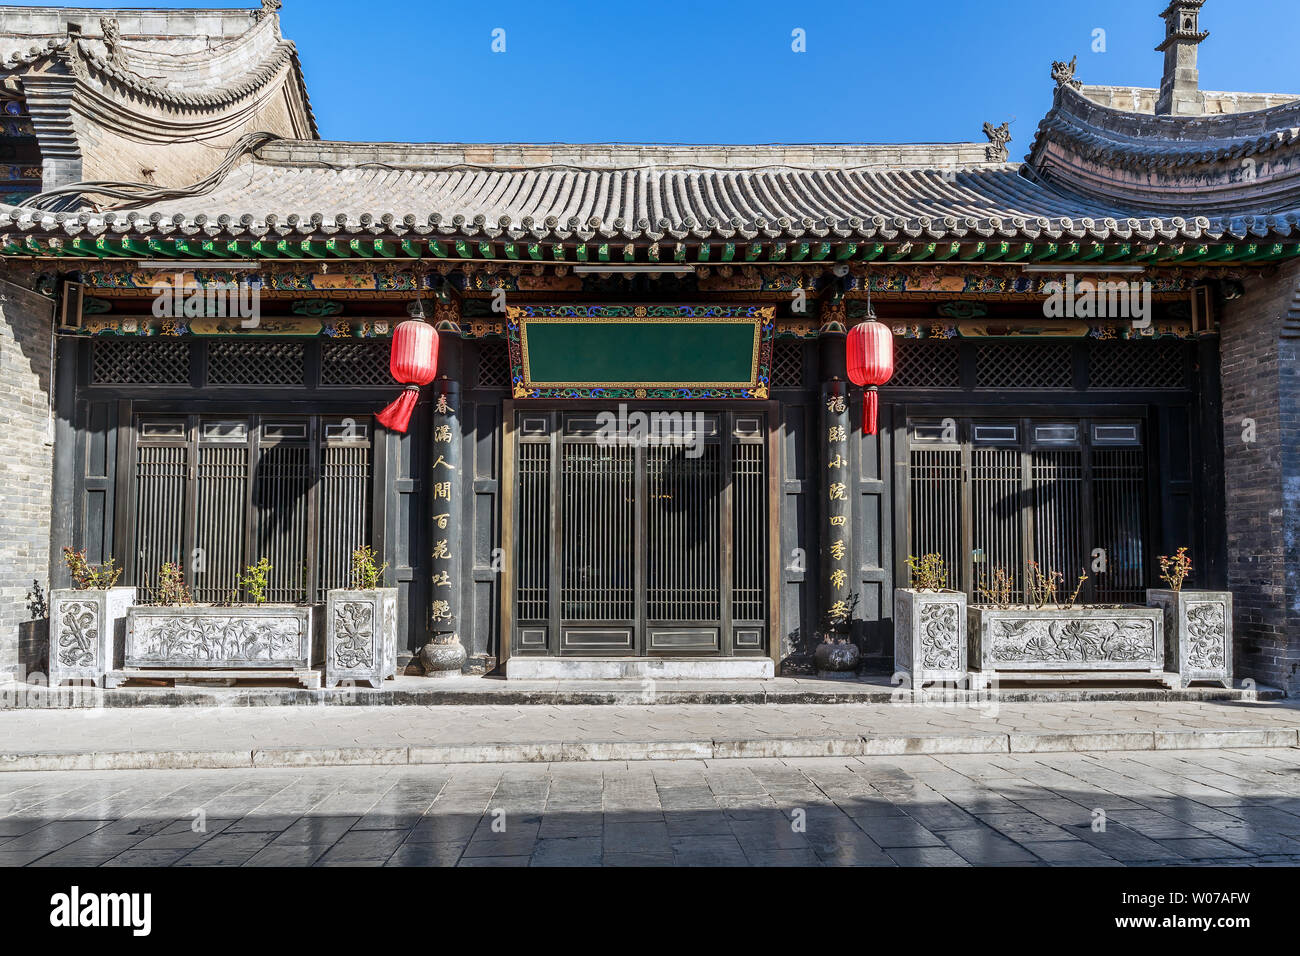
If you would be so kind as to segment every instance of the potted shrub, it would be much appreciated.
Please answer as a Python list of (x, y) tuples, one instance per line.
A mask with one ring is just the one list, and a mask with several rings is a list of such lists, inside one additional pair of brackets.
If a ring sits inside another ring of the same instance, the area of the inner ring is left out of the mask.
[(181, 676), (184, 672), (274, 670), (277, 676), (291, 676), (309, 686), (319, 686), (319, 673), (310, 670), (317, 661), (314, 608), (309, 605), (276, 604), (266, 600), (272, 564), (263, 557), (240, 577), (239, 583), (250, 602), (238, 603), (238, 590), (226, 604), (192, 604), (178, 565), (163, 565), (155, 604), (133, 606), (126, 618), (125, 665), (130, 668), (169, 670), (169, 676)]
[(372, 688), (379, 688), (383, 680), (396, 675), (397, 615), (398, 589), (382, 586), (387, 563), (380, 565), (373, 547), (363, 546), (353, 551), (349, 588), (327, 590), (325, 612), (325, 684), (330, 688), (345, 680), (366, 680)]
[(1126, 605), (1081, 605), (1076, 602), (1088, 575), (1081, 573), (1073, 592), (1067, 592), (1064, 575), (1052, 569), (1044, 573), (1035, 562), (1028, 562), (1026, 580), (1027, 601), (1016, 603), (1014, 579), (1003, 568), (994, 568), (990, 578), (981, 580), (978, 592), (985, 603), (968, 606), (969, 660), (980, 672), (978, 683), (983, 685), (992, 675), (1024, 677), (1057, 675), (1081, 679), (1120, 675), (1163, 680), (1164, 647), (1161, 614), (1156, 609)]
[(50, 594), (49, 663), (49, 679), (52, 687), (70, 680), (90, 680), (103, 687), (105, 675), (119, 659), (124, 636), (123, 623), (135, 598), (135, 588), (116, 586), (122, 570), (111, 556), (103, 565), (91, 565), (83, 552), (64, 547), (63, 558), (73, 581), (73, 589), (55, 589)]
[(1188, 549), (1181, 546), (1174, 556), (1159, 555), (1162, 579), (1168, 587), (1147, 589), (1147, 605), (1162, 610), (1166, 658), (1170, 666), (1176, 666), (1181, 686), (1186, 687), (1193, 680), (1215, 681), (1230, 689), (1232, 685), (1232, 593), (1227, 591), (1184, 590), (1183, 585), (1193, 569)]
[(947, 588), (948, 572), (946, 564), (941, 554), (931, 553), (919, 558), (908, 556), (909, 587), (894, 589), (894, 624), (895, 684), (910, 683), (913, 690), (918, 690), (928, 681), (964, 681), (967, 677), (967, 602), (965, 592)]

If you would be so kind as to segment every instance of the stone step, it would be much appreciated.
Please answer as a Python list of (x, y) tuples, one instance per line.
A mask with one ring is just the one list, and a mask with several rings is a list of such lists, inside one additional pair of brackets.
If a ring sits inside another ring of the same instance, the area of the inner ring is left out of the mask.
[(1014, 753), (1151, 751), (1298, 747), (1300, 742), (1297, 728), (1252, 728), (1061, 733), (1015, 733), (895, 735), (891, 734), (833, 737), (773, 737), (700, 740), (601, 740), (447, 744), (388, 747), (271, 747), (248, 750), (156, 750), (30, 752), (14, 751), (0, 753), (0, 771), (171, 769), (222, 769), (260, 767), (293, 767), (604, 761), (699, 760)]

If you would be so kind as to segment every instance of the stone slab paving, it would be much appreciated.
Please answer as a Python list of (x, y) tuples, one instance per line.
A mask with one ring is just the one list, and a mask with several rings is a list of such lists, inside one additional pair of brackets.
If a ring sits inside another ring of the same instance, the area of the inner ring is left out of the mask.
[(393, 765), (489, 762), (810, 757), (909, 754), (988, 754), (1157, 750), (1300, 746), (1300, 707), (1289, 701), (1018, 703), (985, 702), (981, 706), (896, 704), (613, 705), (496, 705), (316, 708), (281, 707), (13, 710), (0, 712), (0, 770), (226, 768), (258, 766)]
[(0, 775), (0, 866), (550, 866), (649, 865), (1061, 866), (1300, 865), (1300, 748), (1189, 751), (745, 759), (202, 770), (19, 772)]

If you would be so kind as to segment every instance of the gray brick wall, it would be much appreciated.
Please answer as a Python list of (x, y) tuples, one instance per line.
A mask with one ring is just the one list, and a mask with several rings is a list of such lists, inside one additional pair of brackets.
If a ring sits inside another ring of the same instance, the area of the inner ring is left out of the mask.
[(0, 673), (18, 671), (20, 631), (28, 644), (33, 629), (27, 596), (35, 581), (46, 589), (50, 554), (50, 491), (52, 471), (52, 431), (49, 413), (52, 301), (0, 278), (0, 517)]
[[(1235, 595), (1236, 673), (1300, 695), (1300, 365), (1297, 361), (1300, 339), (1284, 336), (1288, 310), (1292, 308), (1300, 278), (1300, 264), (1288, 264), (1265, 278), (1246, 280), (1244, 297), (1226, 303), (1221, 319), (1221, 343), (1229, 586)], [(1255, 442), (1243, 441), (1243, 419), (1255, 420)]]

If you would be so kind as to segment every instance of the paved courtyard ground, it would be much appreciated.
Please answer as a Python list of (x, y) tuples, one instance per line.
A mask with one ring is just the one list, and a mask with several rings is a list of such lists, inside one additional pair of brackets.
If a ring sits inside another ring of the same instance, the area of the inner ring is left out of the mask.
[(1300, 864), (1300, 749), (1257, 749), (1124, 753), (1071, 753), (746, 760), (598, 762), (291, 769), (14, 772), (0, 775), (0, 866), (657, 865), (1065, 865)]

